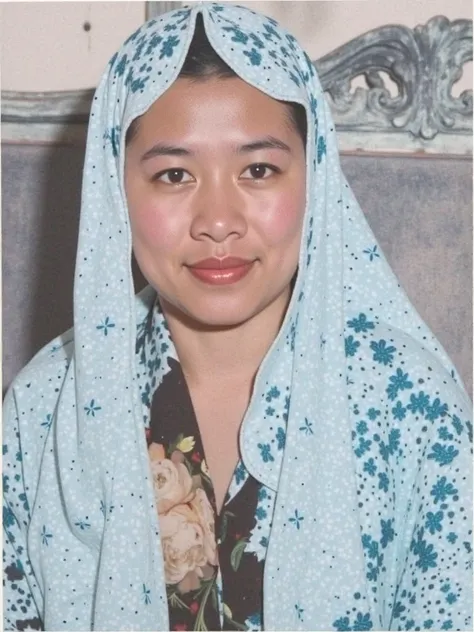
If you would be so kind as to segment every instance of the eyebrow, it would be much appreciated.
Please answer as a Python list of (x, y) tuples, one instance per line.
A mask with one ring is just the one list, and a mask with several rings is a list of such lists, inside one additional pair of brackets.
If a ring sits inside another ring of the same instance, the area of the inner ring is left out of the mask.
[[(235, 153), (240, 154), (245, 154), (264, 149), (278, 149), (291, 154), (291, 148), (284, 142), (272, 136), (267, 136), (263, 138), (240, 146), (236, 148)], [(139, 162), (144, 162), (150, 159), (161, 156), (192, 156), (196, 153), (182, 147), (159, 142), (144, 153)]]

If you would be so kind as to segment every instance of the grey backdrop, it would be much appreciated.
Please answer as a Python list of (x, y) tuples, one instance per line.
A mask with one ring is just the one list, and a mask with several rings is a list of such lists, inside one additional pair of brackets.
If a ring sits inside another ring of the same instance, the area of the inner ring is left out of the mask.
[[(342, 157), (344, 171), (388, 259), (413, 303), (448, 351), (470, 391), (472, 383), (472, 236), (471, 232), (472, 202), (472, 163), (468, 158), (347, 155)], [(39, 349), (51, 339), (72, 325), (72, 299), (74, 264), (80, 204), (81, 175), (84, 149), (81, 145), (15, 144), (4, 143), (2, 147), (3, 281), (3, 387), (7, 387), (14, 376)], [(137, 285), (144, 283), (137, 274)]]

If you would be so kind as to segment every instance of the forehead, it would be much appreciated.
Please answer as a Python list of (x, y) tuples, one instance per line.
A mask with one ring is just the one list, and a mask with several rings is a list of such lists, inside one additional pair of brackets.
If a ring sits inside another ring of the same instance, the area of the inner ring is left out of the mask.
[(276, 100), (239, 78), (213, 78), (197, 80), (184, 78), (177, 79), (134, 124), (140, 137), (145, 138), (149, 135), (197, 135), (219, 129), (219, 133), (231, 134), (240, 130), (249, 133), (279, 133), (288, 136), (296, 133), (291, 122), (290, 105)]

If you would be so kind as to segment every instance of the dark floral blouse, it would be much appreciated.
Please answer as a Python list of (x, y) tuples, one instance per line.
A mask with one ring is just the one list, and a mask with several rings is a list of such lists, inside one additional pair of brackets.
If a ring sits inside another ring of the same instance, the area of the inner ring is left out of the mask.
[[(168, 358), (170, 369), (154, 394), (151, 410), (150, 427), (146, 432), (161, 534), (169, 610), (170, 630), (263, 630), (263, 568), (267, 537), (259, 532), (259, 519), (268, 515), (263, 505), (269, 494), (239, 463), (223, 505), (221, 513), (217, 515), (214, 491), (207, 466), (196, 417), (189, 392), (179, 362)], [(257, 541), (257, 549), (250, 541)]]

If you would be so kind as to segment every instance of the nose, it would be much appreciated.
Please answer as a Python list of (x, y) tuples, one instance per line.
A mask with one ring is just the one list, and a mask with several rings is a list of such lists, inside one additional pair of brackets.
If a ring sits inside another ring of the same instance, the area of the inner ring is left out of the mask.
[(217, 243), (235, 240), (243, 237), (247, 231), (247, 223), (244, 208), (244, 201), (239, 194), (238, 185), (230, 182), (226, 183), (221, 181), (202, 183), (196, 193), (191, 231), (192, 237), (197, 240), (207, 240)]

